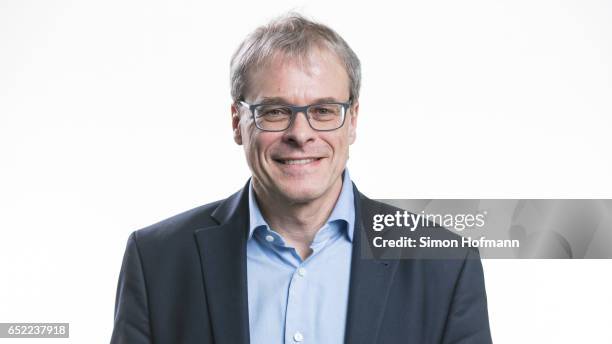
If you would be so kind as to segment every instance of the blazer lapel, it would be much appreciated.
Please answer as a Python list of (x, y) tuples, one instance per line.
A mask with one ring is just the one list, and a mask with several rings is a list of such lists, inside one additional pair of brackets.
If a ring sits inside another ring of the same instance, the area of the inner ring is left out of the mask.
[(372, 215), (376, 213), (376, 204), (364, 196), (354, 187), (356, 217), (353, 240), (350, 286), (347, 320), (345, 338), (345, 343), (350, 344), (362, 343), (367, 344), (377, 342), (378, 333), (383, 317), (389, 289), (392, 284), (393, 276), (397, 266), (397, 260), (381, 260), (362, 257), (362, 245), (366, 245), (366, 241), (370, 240), (370, 233), (364, 223), (371, 223)]
[[(212, 215), (220, 225), (195, 230), (195, 237), (199, 250), (207, 302), (216, 344), (249, 344), (248, 296), (246, 262), (246, 244), (249, 214), (248, 203), (248, 191), (247, 187), (222, 202)], [(362, 258), (362, 242), (369, 240), (370, 234), (364, 223), (369, 223), (377, 210), (376, 204), (364, 196), (354, 187), (356, 217), (353, 240), (350, 286), (346, 329), (345, 334), (345, 343), (356, 344), (360, 343), (364, 344), (375, 343), (383, 317), (388, 293), (398, 261)]]
[(220, 224), (215, 226), (195, 230), (195, 237), (199, 250), (205, 289), (214, 338), (216, 344), (245, 344), (249, 343), (248, 295), (246, 263), (246, 240), (248, 229), (248, 192), (246, 188), (222, 202), (212, 215)]

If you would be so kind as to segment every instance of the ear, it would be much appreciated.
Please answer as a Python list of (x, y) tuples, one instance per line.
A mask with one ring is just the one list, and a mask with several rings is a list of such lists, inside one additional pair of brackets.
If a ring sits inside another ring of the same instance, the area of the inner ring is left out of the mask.
[(349, 111), (349, 116), (347, 119), (349, 122), (349, 144), (353, 144), (356, 138), (356, 132), (357, 124), (359, 109), (359, 102), (356, 100), (351, 106), (350, 110)]
[(240, 124), (240, 111), (235, 103), (234, 102), (231, 106), (232, 127), (234, 140), (238, 145), (242, 145), (242, 140)]

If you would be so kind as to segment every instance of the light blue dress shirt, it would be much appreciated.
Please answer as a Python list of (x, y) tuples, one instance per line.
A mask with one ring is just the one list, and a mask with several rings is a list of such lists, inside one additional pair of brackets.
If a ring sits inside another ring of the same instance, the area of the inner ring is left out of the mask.
[(348, 301), (351, 258), (355, 213), (352, 183), (347, 170), (345, 170), (340, 196), (328, 220), (315, 236), (310, 248), (314, 251), (303, 261), (295, 249), (287, 245), (280, 234), (268, 226), (259, 209), (251, 184), (249, 186), (250, 231), (247, 243), (248, 300), (250, 343), (255, 344), (303, 343), (332, 344), (342, 344), (344, 339)]

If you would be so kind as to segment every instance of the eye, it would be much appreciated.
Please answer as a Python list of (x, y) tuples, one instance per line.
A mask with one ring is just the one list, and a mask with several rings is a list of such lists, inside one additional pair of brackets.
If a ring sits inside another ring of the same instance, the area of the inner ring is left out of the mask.
[(274, 122), (282, 123), (286, 123), (291, 117), (292, 110), (286, 106), (280, 105), (272, 105), (264, 105), (257, 107), (255, 111), (255, 115), (256, 119), (260, 125), (265, 125), (261, 123), (276, 123)]
[(326, 121), (333, 120), (337, 117), (340, 117), (341, 110), (339, 105), (335, 104), (322, 104), (320, 105), (313, 106), (309, 109), (309, 113), (312, 118), (317, 121)]
[(256, 116), (259, 117), (264, 117), (268, 118), (277, 117), (281, 117), (290, 116), (291, 114), (291, 109), (286, 107), (275, 105), (267, 105), (257, 108), (256, 112)]
[(283, 111), (286, 109), (272, 109), (267, 111), (263, 114), (266, 116), (275, 116), (284, 115), (288, 114), (288, 111)]

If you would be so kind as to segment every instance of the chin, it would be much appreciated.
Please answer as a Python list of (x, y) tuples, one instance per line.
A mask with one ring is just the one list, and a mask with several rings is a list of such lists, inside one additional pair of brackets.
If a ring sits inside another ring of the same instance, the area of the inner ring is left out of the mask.
[(324, 192), (318, 187), (297, 187), (294, 185), (284, 188), (281, 187), (281, 192), (289, 202), (296, 203), (306, 203), (314, 200), (322, 196)]

